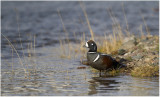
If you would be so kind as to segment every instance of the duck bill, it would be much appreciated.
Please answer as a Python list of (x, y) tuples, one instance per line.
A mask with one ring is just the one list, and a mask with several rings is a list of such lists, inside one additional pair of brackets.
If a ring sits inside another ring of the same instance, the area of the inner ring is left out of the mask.
[(83, 44), (83, 47), (88, 48), (89, 48), (87, 41), (84, 46)]
[(89, 48), (85, 45), (83, 45), (84, 48)]

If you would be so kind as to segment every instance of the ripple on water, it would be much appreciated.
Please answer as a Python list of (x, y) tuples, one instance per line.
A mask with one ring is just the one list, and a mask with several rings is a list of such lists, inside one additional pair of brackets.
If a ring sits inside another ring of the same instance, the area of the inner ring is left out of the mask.
[[(66, 95), (71, 96), (71, 95), (78, 96), (85, 96), (90, 95), (97, 96), (95, 95), (104, 96), (117, 96), (115, 95), (124, 96), (124, 95), (131, 96), (135, 96), (139, 95), (144, 96), (148, 96), (159, 95), (159, 82), (158, 78), (137, 78), (127, 75), (111, 77), (98, 77), (98, 72), (92, 72), (91, 68), (87, 67), (84, 69), (78, 69), (76, 68), (82, 66), (79, 61), (79, 58), (71, 59), (70, 60), (66, 59), (61, 59), (56, 52), (52, 53), (50, 52), (56, 51), (54, 47), (47, 47), (39, 49), (36, 50), (38, 53), (41, 52), (43, 56), (36, 56), (37, 64), (36, 72), (31, 71), (29, 77), (25, 77), (23, 69), (20, 69), (18, 61), (14, 62), (14, 66), (17, 64), (18, 69), (14, 68), (14, 74), (12, 74), (11, 67), (7, 65), (6, 61), (3, 61), (2, 68), (3, 68), (5, 64), (5, 69), (2, 69), (2, 83), (1, 87), (3, 97), (5, 95), (9, 96), (13, 95), (18, 96), (26, 95), (25, 96), (33, 95), (32, 96), (40, 95), (38, 96), (54, 96), (52, 95), (62, 96)], [(30, 70), (34, 69), (30, 67)], [(56, 57), (53, 55), (56, 54)], [(17, 60), (16, 57), (15, 60)]]

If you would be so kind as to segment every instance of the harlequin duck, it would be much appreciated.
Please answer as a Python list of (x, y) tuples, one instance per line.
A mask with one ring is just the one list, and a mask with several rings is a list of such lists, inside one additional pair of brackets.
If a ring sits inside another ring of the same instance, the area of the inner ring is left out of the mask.
[(113, 69), (113, 68), (115, 69), (121, 65), (123, 64), (121, 64), (115, 60), (115, 59), (110, 56), (106, 54), (104, 54), (97, 52), (97, 47), (96, 43), (92, 40), (90, 40), (86, 42), (84, 46), (85, 47), (89, 48), (89, 51), (87, 53), (87, 59), (88, 65), (98, 70), (100, 70), (100, 77), (101, 75), (101, 71), (104, 70)]

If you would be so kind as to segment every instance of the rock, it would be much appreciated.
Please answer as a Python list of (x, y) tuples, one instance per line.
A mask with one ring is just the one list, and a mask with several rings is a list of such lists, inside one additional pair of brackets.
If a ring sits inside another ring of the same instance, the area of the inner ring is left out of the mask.
[(130, 40), (122, 44), (123, 45), (119, 48), (122, 49), (127, 50), (131, 48), (136, 47), (134, 46), (138, 44), (135, 38), (134, 40)]
[(150, 52), (153, 54), (151, 55), (156, 55), (156, 53), (154, 52)]
[(144, 62), (148, 62), (147, 63), (151, 61), (151, 59), (150, 58), (146, 58), (145, 57)]
[(156, 56), (153, 60), (153, 65), (159, 65), (159, 58), (157, 57)]
[(155, 46), (151, 46), (145, 45), (144, 49), (148, 50), (151, 49), (155, 49), (157, 47)]
[(123, 42), (125, 42), (123, 43), (127, 42), (131, 40), (134, 40), (135, 38), (135, 36), (130, 36), (132, 37), (126, 37)]
[(118, 55), (124, 55), (126, 52), (127, 51), (123, 49), (119, 49), (118, 51)]
[[(145, 37), (147, 36), (143, 37), (145, 38), (138, 38), (136, 39), (135, 37), (127, 38), (123, 41), (122, 45), (119, 49), (118, 51), (117, 49), (117, 53), (120, 58), (116, 58), (117, 61), (121, 63), (125, 63), (127, 66), (127, 68), (131, 68), (131, 69), (136, 67), (136, 68), (140, 66), (144, 66), (144, 67), (148, 65), (152, 65), (152, 68), (158, 70), (156, 69), (159, 64), (159, 37), (157, 36), (154, 37), (150, 36)], [(151, 68), (149, 67), (148, 67), (149, 69)]]
[(125, 53), (124, 56), (127, 56), (131, 54), (131, 52), (127, 52), (129, 53)]
[(114, 58), (116, 59), (116, 61), (122, 64), (126, 64), (127, 60), (123, 58), (118, 57)]
[(127, 65), (128, 68), (131, 68), (135, 66), (135, 63), (133, 62), (128, 62)]
[(77, 67), (77, 69), (86, 69), (86, 67)]
[(136, 61), (142, 58), (144, 56), (140, 55), (135, 55), (137, 56), (132, 56), (132, 59), (136, 60)]

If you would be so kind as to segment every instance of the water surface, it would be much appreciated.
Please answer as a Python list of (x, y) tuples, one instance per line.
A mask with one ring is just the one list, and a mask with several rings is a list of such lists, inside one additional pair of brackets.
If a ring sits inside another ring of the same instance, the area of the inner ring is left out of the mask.
[[(92, 68), (81, 64), (79, 58), (80, 60), (80, 56), (78, 56), (72, 59), (66, 59), (60, 58), (60, 54), (58, 53), (59, 49), (56, 48), (58, 47), (44, 47), (42, 48), (36, 49), (36, 53), (41, 53), (42, 56), (36, 56), (36, 58), (32, 57), (32, 59), (29, 58), (31, 57), (26, 57), (26, 60), (28, 64), (25, 64), (26, 69), (28, 66), (28, 70), (30, 70), (30, 72), (27, 78), (25, 76), (24, 72), (22, 68), (23, 68), (19, 63), (18, 59), (14, 57), (14, 61), (6, 61), (2, 60), (2, 74), (1, 79), (2, 89), (2, 95), (5, 96), (12, 96), (10, 95), (20, 96), (24, 95), (26, 96), (30, 95), (35, 96), (51, 96), (55, 95), (60, 96), (69, 96), (73, 95), (82, 96), (92, 95), (107, 96), (119, 95), (124, 96), (124, 95), (129, 96), (158, 96), (159, 94), (159, 78), (155, 77), (156, 78), (140, 78), (132, 77), (129, 75), (125, 75), (123, 74), (118, 76), (112, 77), (99, 77), (99, 73), (94, 71), (93, 70)], [(36, 72), (34, 72), (34, 67), (35, 67), (34, 63), (36, 63)], [(83, 69), (78, 69), (78, 67), (86, 67)], [(13, 62), (13, 67), (12, 65)]]
[[(12, 1), (6, 2), (2, 1), (1, 14), (1, 31), (11, 42), (14, 45), (24, 64), (22, 65), (15, 52), (14, 52), (12, 56), (12, 50), (6, 39), (2, 35), (1, 40), (1, 95), (6, 96), (23, 96), (21, 95), (30, 96), (28, 95), (37, 96), (52, 96), (56, 95), (61, 96), (73, 95), (84, 96), (90, 95), (109, 96), (115, 95), (126, 96), (159, 96), (159, 78), (155, 77), (151, 78), (137, 78), (122, 74), (118, 76), (112, 77), (99, 77), (98, 72), (94, 72), (94, 70), (90, 67), (82, 65), (80, 61), (84, 53), (77, 53), (73, 51), (71, 53), (71, 59), (66, 58), (62, 58), (63, 52), (59, 45), (59, 40), (65, 40), (69, 39), (71, 43), (71, 46), (76, 45), (79, 43), (84, 32), (86, 37), (90, 37), (90, 33), (88, 28), (87, 23), (79, 2), (75, 1), (65, 2), (67, 1), (50, 1), (44, 2), (28, 1), (18, 2)], [(112, 34), (112, 27), (114, 24), (107, 10), (111, 9), (114, 15), (119, 22), (122, 28), (122, 32), (125, 33), (126, 27), (127, 29), (124, 13), (122, 9), (122, 2), (124, 5), (124, 9), (126, 17), (128, 23), (129, 31), (133, 34), (139, 35), (142, 27), (142, 31), (146, 34), (146, 27), (144, 23), (143, 19), (140, 13), (144, 16), (144, 20), (152, 35), (158, 35), (159, 29), (159, 11), (156, 9), (159, 8), (158, 1), (148, 1), (150, 2), (142, 1), (127, 2), (113, 1), (103, 1), (99, 2), (97, 1), (93, 2), (87, 1), (89, 2), (83, 2), (85, 6), (88, 17), (88, 19), (95, 34), (95, 37), (111, 34)], [(60, 16), (58, 14), (57, 9), (60, 13), (66, 30), (68, 34), (68, 38), (65, 36), (66, 32), (64, 31)], [(27, 69), (28, 75), (25, 74), (23, 68)], [(34, 50), (34, 36), (36, 41), (35, 46), (35, 53)], [(85, 69), (78, 69), (78, 67), (82, 67)], [(32, 44), (33, 49), (31, 51), (30, 49)], [(68, 51), (66, 46), (66, 52)], [(79, 51), (81, 49), (76, 49)]]

